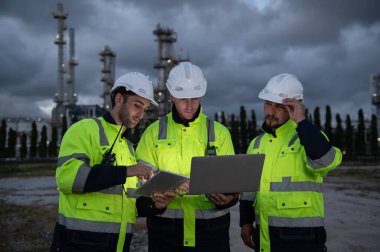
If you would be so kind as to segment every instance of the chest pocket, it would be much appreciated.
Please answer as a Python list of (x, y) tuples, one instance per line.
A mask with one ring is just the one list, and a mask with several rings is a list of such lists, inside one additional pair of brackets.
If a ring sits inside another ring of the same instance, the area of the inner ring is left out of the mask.
[(276, 177), (280, 178), (285, 177), (291, 177), (298, 176), (300, 172), (301, 167), (303, 167), (303, 158), (301, 152), (301, 145), (298, 139), (298, 135), (295, 135), (289, 143), (288, 145), (281, 148), (278, 154), (278, 158), (275, 159), (276, 167), (273, 171), (272, 177)]
[[(156, 141), (154, 148), (157, 156), (157, 160), (158, 162), (157, 166), (163, 169), (173, 171), (171, 172), (176, 172), (176, 169), (178, 169), (177, 161), (179, 153), (178, 154), (177, 141), (174, 139), (163, 139), (165, 140), (160, 140)], [(166, 166), (170, 165), (170, 167)]]
[(77, 209), (93, 211), (102, 212), (108, 214), (112, 214), (120, 211), (119, 210), (119, 209), (115, 207), (115, 202), (111, 200), (106, 199), (103, 197), (98, 197), (97, 198), (96, 193), (92, 193), (88, 194), (84, 194), (79, 197), (77, 204)]
[(305, 208), (312, 207), (312, 202), (310, 197), (304, 197), (306, 196), (301, 197), (287, 196), (277, 197), (277, 209), (290, 209)]

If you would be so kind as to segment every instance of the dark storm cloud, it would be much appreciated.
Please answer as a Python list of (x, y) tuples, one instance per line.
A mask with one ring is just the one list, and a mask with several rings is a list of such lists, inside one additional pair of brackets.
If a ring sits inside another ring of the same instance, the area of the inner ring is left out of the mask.
[[(156, 81), (156, 71), (153, 67), (157, 56), (157, 45), (152, 32), (158, 23), (177, 31), (177, 41), (173, 47), (178, 55), (181, 47), (194, 63), (201, 67), (208, 81), (208, 90), (203, 102), (205, 111), (211, 115), (222, 109), (229, 113), (239, 114), (240, 105), (245, 105), (247, 112), (254, 108), (260, 119), (261, 113), (261, 103), (257, 98), (258, 93), (273, 74), (288, 72), (297, 75), (305, 87), (306, 106), (311, 110), (320, 105), (322, 113), (326, 105), (331, 105), (333, 113), (341, 113), (343, 118), (348, 112), (355, 118), (358, 109), (363, 108), (367, 114), (372, 113), (370, 102), (370, 74), (380, 71), (380, 63), (377, 56), (380, 52), (380, 2), (375, 0), (357, 1), (332, 0), (314, 1), (256, 1), (250, 0), (186, 1), (182, 0), (142, 1), (114, 1), (95, 0), (91, 1), (63, 1), (65, 11), (68, 15), (67, 26), (75, 28), (76, 55), (80, 64), (76, 68), (76, 89), (81, 103), (98, 101), (103, 88), (100, 78), (101, 63), (98, 53), (108, 44), (116, 54), (117, 76), (127, 71), (140, 71), (149, 75)], [(46, 110), (56, 90), (57, 74), (57, 48), (54, 42), (57, 25), (51, 14), (56, 11), (58, 1), (31, 1), (9, 0), (0, 2), (0, 71), (1, 105), (17, 102), (12, 110), (0, 108), (0, 116), (32, 114), (42, 115), (41, 107)], [(68, 43), (68, 32), (64, 35)], [(68, 56), (66, 47), (65, 61)]]

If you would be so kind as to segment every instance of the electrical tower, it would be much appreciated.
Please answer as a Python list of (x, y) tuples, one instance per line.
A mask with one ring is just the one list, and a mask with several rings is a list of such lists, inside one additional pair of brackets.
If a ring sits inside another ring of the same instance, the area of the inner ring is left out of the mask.
[(100, 61), (101, 61), (103, 65), (101, 70), (102, 74), (101, 80), (104, 84), (104, 90), (102, 95), (101, 96), (103, 99), (103, 106), (102, 104), (103, 109), (110, 111), (112, 107), (110, 93), (111, 90), (115, 80), (115, 59), (116, 55), (111, 49), (109, 46), (105, 46), (103, 52), (102, 50), (99, 54), (101, 57)]

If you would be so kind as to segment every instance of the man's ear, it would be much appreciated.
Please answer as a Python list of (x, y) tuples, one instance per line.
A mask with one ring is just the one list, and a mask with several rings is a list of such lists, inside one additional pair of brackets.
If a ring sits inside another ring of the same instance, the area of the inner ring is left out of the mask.
[(116, 95), (115, 93), (115, 106), (118, 104), (122, 104), (124, 102), (124, 98), (122, 94), (121, 93), (117, 93)]

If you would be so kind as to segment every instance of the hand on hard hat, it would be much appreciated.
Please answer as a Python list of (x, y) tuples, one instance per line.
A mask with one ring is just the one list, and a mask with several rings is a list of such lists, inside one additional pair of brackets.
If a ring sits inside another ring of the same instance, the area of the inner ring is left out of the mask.
[(118, 78), (115, 82), (111, 90), (111, 94), (116, 89), (119, 87), (125, 87), (127, 91), (131, 91), (136, 94), (149, 100), (153, 105), (158, 106), (157, 102), (154, 99), (154, 94), (153, 85), (152, 83), (147, 76), (137, 72), (132, 72), (125, 74)]
[(171, 95), (176, 98), (196, 98), (204, 96), (207, 88), (207, 83), (200, 68), (194, 65), (189, 62), (182, 62), (176, 66), (170, 71), (168, 79), (166, 85)]
[(287, 98), (282, 101), (282, 104), (285, 105), (285, 108), (288, 112), (291, 119), (298, 123), (305, 119), (305, 108), (304, 104), (299, 101), (295, 99)]

